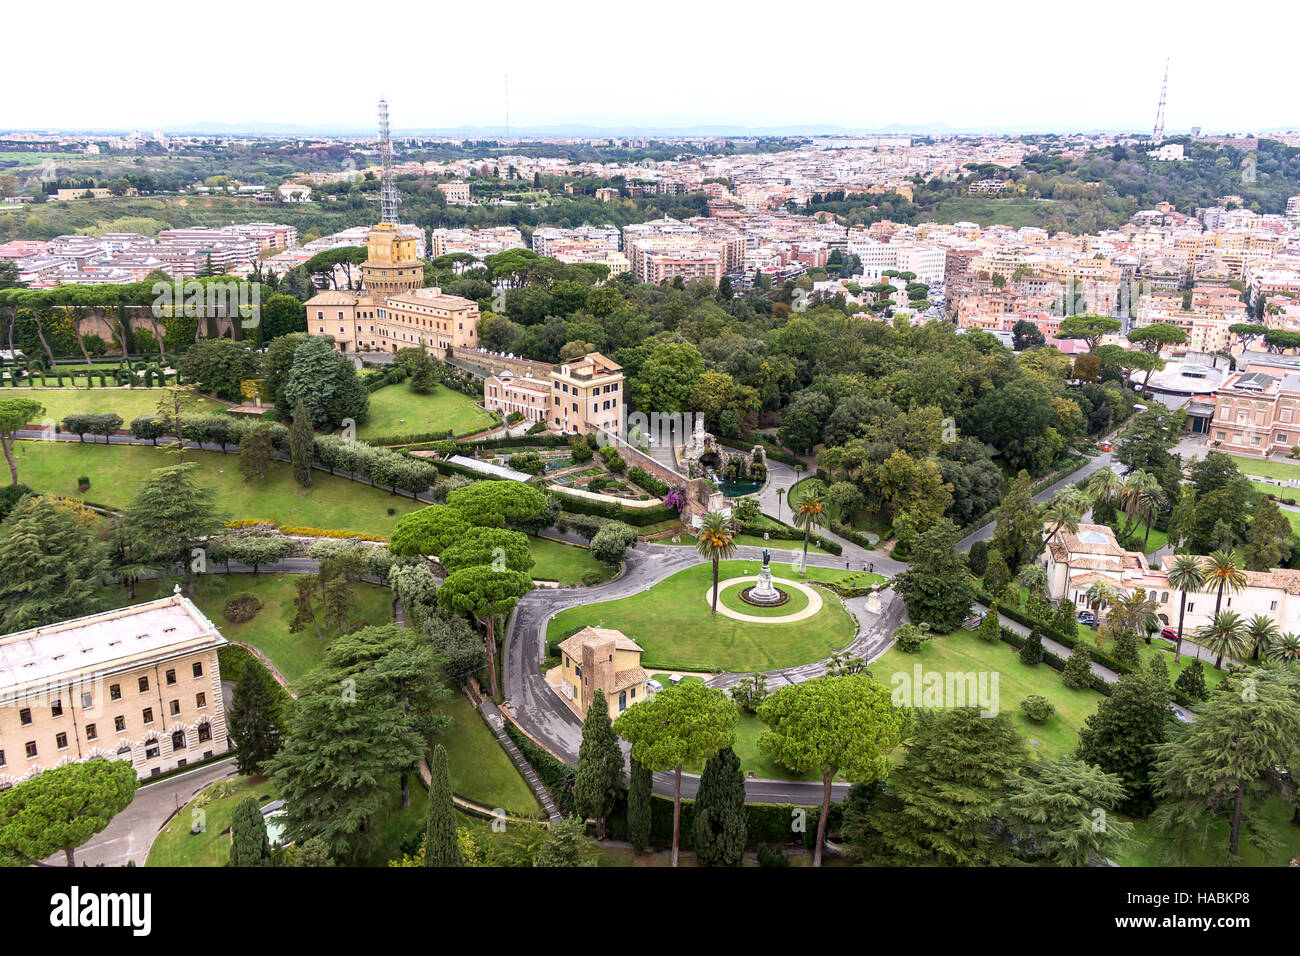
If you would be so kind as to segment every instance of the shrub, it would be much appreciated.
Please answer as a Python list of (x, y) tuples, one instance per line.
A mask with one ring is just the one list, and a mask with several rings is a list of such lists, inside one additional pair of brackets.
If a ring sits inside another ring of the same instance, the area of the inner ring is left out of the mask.
[(625, 467), (625, 461), (619, 453), (617, 449), (611, 446), (607, 446), (600, 449), (599, 453), (604, 460), (608, 468), (614, 472), (622, 472)]
[(1019, 658), (1022, 663), (1031, 666), (1039, 664), (1043, 659), (1043, 649), (1041, 636), (1038, 630), (1035, 626), (1030, 632), (1019, 652)]
[(907, 653), (916, 653), (927, 643), (934, 638), (928, 626), (924, 624), (918, 625), (910, 623), (904, 623), (894, 633), (894, 638), (897, 645), (900, 650)]
[(263, 606), (261, 600), (252, 594), (245, 593), (229, 598), (223, 608), (223, 614), (229, 622), (235, 624), (244, 623), (252, 619)]
[(1190, 664), (1180, 673), (1173, 686), (1173, 696), (1178, 703), (1185, 707), (1194, 707), (1197, 703), (1205, 700), (1208, 695), (1204, 674), (1204, 667), (1198, 658)]
[(977, 636), (988, 643), (995, 643), (1001, 638), (1001, 631), (998, 606), (995, 602), (989, 609), (977, 630)]
[(757, 852), (758, 861), (761, 867), (777, 868), (789, 866), (789, 860), (779, 848), (772, 848), (764, 843), (760, 843)]
[(1083, 642), (1079, 642), (1075, 646), (1062, 671), (1062, 682), (1068, 689), (1080, 689), (1088, 686), (1091, 673), (1091, 662)]
[(1020, 702), (1021, 712), (1030, 720), (1040, 724), (1045, 722), (1052, 717), (1055, 712), (1055, 706), (1051, 700), (1044, 696), (1035, 694), (1028, 696)]
[(89, 488), (91, 484), (89, 476), (78, 476), (78, 489), (83, 492)]
[[(670, 489), (668, 484), (642, 469), (634, 466), (628, 470), (627, 475), (628, 480), (655, 496), (660, 497), (667, 495)], [(576, 455), (573, 460), (577, 461)]]
[(594, 586), (602, 583), (605, 579), (605, 575), (599, 571), (593, 570), (586, 571), (581, 580), (584, 586)]

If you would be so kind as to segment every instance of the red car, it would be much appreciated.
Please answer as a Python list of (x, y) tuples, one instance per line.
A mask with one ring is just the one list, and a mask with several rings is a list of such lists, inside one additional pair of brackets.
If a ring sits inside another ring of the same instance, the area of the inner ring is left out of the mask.
[(1176, 630), (1166, 627), (1160, 631), (1160, 636), (1165, 639), (1172, 642), (1177, 642), (1178, 636)]
[(1111, 452), (1113, 449), (1113, 444), (1109, 441), (1104, 440), (1097, 443), (1097, 448), (1103, 452)]

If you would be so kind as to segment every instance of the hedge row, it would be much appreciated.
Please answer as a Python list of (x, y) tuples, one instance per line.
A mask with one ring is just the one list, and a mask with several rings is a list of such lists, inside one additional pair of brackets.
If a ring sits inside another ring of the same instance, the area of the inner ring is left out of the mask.
[[(805, 849), (812, 849), (820, 816), (820, 806), (805, 807), (783, 804), (746, 803), (746, 845), (801, 843)], [(667, 797), (652, 793), (650, 844), (667, 848), (672, 842), (673, 800)], [(629, 838), (626, 813), (626, 795), (621, 795), (607, 821), (610, 839), (625, 841)], [(683, 850), (694, 850), (694, 800), (683, 799), (681, 803), (680, 844)], [(841, 803), (832, 802), (828, 816), (827, 834), (836, 832), (841, 828), (843, 812)]]
[(627, 479), (651, 494), (661, 498), (669, 494), (670, 488), (668, 484), (655, 476), (636, 466), (632, 466), (627, 473)]
[[(804, 538), (804, 531), (783, 525), (775, 527), (760, 523), (740, 521), (738, 526), (742, 534), (761, 536), (765, 533), (771, 538), (777, 540), (786, 540), (802, 542)], [(810, 544), (814, 544), (829, 553), (837, 556), (842, 554), (843, 547), (837, 542), (813, 532), (809, 537)]]
[[(1017, 608), (1005, 608), (998, 606), (999, 613), (1016, 621), (1026, 627), (1038, 629), (1041, 634), (1073, 650), (1078, 641), (1077, 636), (1064, 635), (1051, 624), (1036, 620)], [(1087, 641), (1085, 647), (1091, 660), (1118, 673), (1128, 673), (1134, 670), (1131, 666), (1119, 661), (1104, 650)], [(994, 601), (977, 583), (975, 590), (978, 599), (987, 607), (992, 607)]]
[(575, 771), (554, 757), (547, 751), (537, 745), (508, 719), (503, 719), (504, 728), (536, 772), (542, 783), (550, 793), (557, 810), (562, 815), (567, 816), (576, 812), (573, 790)]
[(582, 514), (615, 519), (636, 527), (642, 527), (660, 522), (679, 519), (679, 513), (674, 509), (665, 505), (658, 505), (646, 508), (623, 508), (614, 502), (594, 501), (568, 494), (556, 488), (550, 488), (547, 493), (554, 496), (564, 512), (575, 514)]
[[(1026, 641), (1026, 636), (1014, 632), (1004, 626), (1000, 626), (1001, 640), (1018, 650), (1023, 647)], [(1088, 686), (1105, 696), (1111, 696), (1112, 690), (1112, 685), (1094, 673), (1090, 671), (1088, 677)], [(1059, 672), (1063, 671), (1067, 661), (1044, 647), (1043, 652), (1043, 662), (1053, 669)]]

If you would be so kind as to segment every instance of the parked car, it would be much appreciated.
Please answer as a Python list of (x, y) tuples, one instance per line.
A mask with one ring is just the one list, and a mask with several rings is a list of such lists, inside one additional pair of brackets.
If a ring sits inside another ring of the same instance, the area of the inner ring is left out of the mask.
[(1162, 638), (1171, 642), (1177, 642), (1178, 638), (1177, 630), (1169, 627), (1165, 627), (1161, 629), (1160, 635)]
[(1097, 623), (1097, 617), (1090, 611), (1084, 610), (1077, 613), (1077, 622), (1086, 626), (1095, 626)]
[(1099, 441), (1096, 447), (1103, 452), (1110, 452), (1113, 450), (1113, 446), (1111, 442), (1107, 440)]
[(980, 612), (975, 612), (963, 622), (962, 627), (967, 630), (974, 630), (980, 626), (984, 617), (984, 613)]

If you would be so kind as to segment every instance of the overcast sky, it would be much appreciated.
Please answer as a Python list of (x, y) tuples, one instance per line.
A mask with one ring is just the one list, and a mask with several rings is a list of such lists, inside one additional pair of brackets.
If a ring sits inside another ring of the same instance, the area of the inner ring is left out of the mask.
[[(205, 122), (373, 127), (376, 99), (388, 96), (395, 129), (503, 125), (507, 73), (512, 127), (564, 124), (661, 126), (833, 124), (854, 129), (937, 122), (956, 127), (1151, 130), (1167, 55), (1171, 63), (1166, 129), (1241, 130), (1300, 126), (1293, 61), (1287, 48), (1300, 22), (1294, 5), (1247, 3), (1249, 31), (1221, 33), (1199, 12), (1140, 1), (872, 4), (866, 0), (752, 4), (681, 0), (641, 4), (580, 1), (557, 4), (489, 2), (292, 3), (237, 0), (211, 5), (145, 0), (121, 6), (67, 4), (54, 19), (43, 4), (15, 4), (5, 12), (4, 72), (10, 92), (0, 104), (0, 128), (158, 128)], [(386, 6), (395, 10), (386, 37), (376, 14)]]

